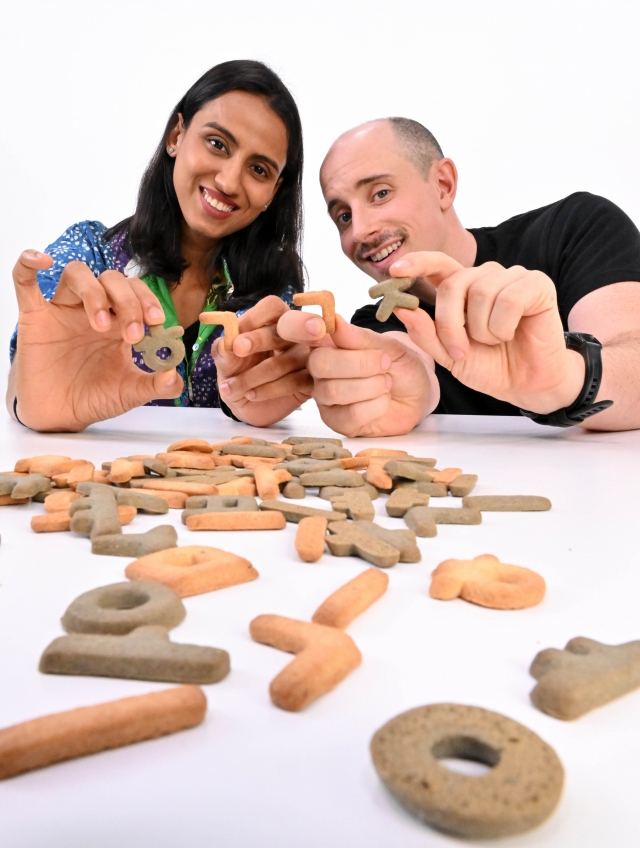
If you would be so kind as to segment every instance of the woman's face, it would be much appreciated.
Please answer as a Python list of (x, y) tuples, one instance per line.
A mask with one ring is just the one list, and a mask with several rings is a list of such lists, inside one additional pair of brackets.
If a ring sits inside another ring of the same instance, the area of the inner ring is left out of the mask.
[(209, 239), (216, 240), (246, 227), (262, 213), (272, 200), (281, 182), (281, 175), (286, 163), (287, 147), (287, 133), (285, 124), (268, 106), (261, 96), (241, 91), (231, 91), (209, 102), (194, 115), (187, 129), (183, 128), (182, 117), (169, 138), (166, 149), (173, 148), (175, 161), (173, 180), (179, 204), (187, 226), (194, 232)]

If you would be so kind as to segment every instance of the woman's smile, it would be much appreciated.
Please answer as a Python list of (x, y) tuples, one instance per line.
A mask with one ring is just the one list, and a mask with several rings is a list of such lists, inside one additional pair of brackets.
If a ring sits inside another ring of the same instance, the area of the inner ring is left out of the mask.
[(230, 217), (231, 214), (239, 208), (239, 207), (228, 198), (217, 190), (200, 186), (199, 188), (202, 207), (207, 214), (219, 220), (224, 220)]

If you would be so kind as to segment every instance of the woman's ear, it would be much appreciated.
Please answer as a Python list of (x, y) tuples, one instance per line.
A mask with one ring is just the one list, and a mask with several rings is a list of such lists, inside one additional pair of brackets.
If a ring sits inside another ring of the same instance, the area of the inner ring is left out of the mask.
[(177, 121), (174, 127), (171, 131), (167, 140), (166, 147), (167, 152), (171, 157), (175, 157), (183, 138), (185, 131), (183, 117), (181, 113), (178, 113)]

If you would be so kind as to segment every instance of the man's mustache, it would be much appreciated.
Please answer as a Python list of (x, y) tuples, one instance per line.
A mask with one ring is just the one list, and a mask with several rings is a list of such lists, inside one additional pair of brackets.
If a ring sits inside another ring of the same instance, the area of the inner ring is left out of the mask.
[(375, 239), (369, 242), (363, 242), (360, 246), (356, 254), (356, 259), (363, 261), (366, 259), (366, 254), (375, 253), (378, 247), (379, 247), (389, 240), (393, 241), (406, 238), (406, 233), (402, 230), (398, 230), (396, 231), (386, 231), (382, 233)]

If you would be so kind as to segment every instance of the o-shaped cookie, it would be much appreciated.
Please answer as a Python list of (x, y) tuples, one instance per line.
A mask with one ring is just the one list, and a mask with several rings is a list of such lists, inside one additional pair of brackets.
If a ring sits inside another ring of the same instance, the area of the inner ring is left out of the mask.
[[(134, 350), (142, 354), (145, 365), (154, 371), (167, 371), (177, 366), (185, 358), (185, 350), (182, 338), (184, 332), (182, 327), (176, 326), (165, 328), (161, 325), (149, 326), (149, 333), (138, 343), (132, 346)], [(165, 358), (158, 357), (158, 351), (165, 348), (170, 351), (169, 356)]]
[[(543, 822), (554, 810), (560, 798), (564, 777), (563, 767), (555, 751), (534, 733), (515, 721), (500, 714), (477, 707), (452, 704), (436, 704), (410, 710), (392, 719), (377, 731), (371, 742), (371, 752), (375, 768), (391, 794), (412, 813), (433, 827), (457, 836), (477, 839), (501, 837), (527, 831)], [(447, 757), (474, 760), (492, 766), (491, 771), (482, 776), (469, 776), (451, 771), (438, 761)]]

